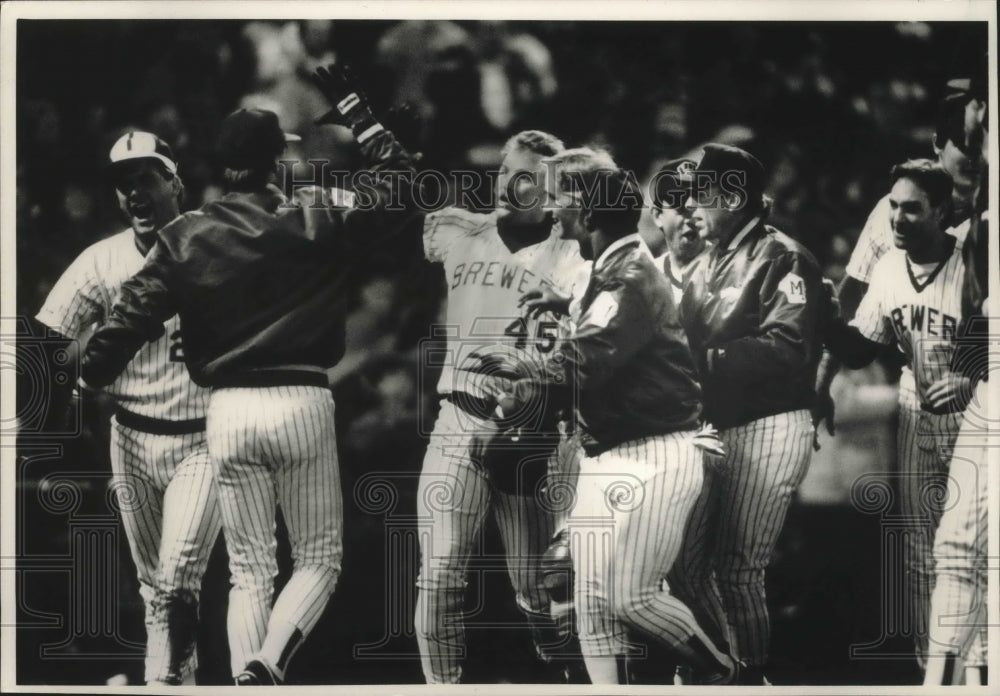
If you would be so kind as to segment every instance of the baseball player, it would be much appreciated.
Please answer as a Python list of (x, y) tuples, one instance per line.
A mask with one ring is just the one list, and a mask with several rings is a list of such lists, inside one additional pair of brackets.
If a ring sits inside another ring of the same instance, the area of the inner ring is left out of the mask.
[(813, 429), (809, 411), (813, 401), (815, 373), (822, 348), (820, 333), (824, 304), (820, 269), (812, 255), (798, 243), (766, 224), (768, 205), (763, 193), (766, 178), (762, 164), (752, 155), (736, 147), (708, 144), (696, 169), (695, 186), (686, 204), (691, 210), (689, 225), (714, 243), (706, 259), (697, 266), (684, 292), (680, 313), (699, 371), (707, 420), (719, 428), (726, 451), (724, 463), (706, 474), (706, 483), (690, 520), (685, 544), (668, 581), (677, 594), (688, 602), (708, 633), (721, 644), (729, 641), (733, 654), (748, 664), (746, 682), (764, 684), (770, 632), (765, 591), (765, 573), (794, 494), (808, 469)]
[(734, 659), (718, 649), (700, 628), (686, 605), (661, 589), (661, 579), (672, 564), (680, 546), (685, 523), (702, 485), (702, 453), (696, 445), (701, 404), (692, 356), (678, 319), (671, 289), (636, 230), (643, 201), (638, 186), (625, 171), (600, 167), (581, 170), (565, 162), (582, 154), (571, 150), (548, 160), (555, 177), (553, 206), (564, 237), (578, 241), (583, 258), (595, 259), (587, 289), (580, 298), (579, 315), (572, 335), (530, 375), (514, 382), (499, 400), (504, 417), (512, 417), (544, 400), (575, 407), (585, 453), (580, 466), (576, 502), (569, 521), (579, 639), (592, 683), (627, 683), (626, 658), (635, 648), (626, 632), (660, 641), (697, 670), (703, 683), (731, 683), (737, 678), (738, 666)]
[[(178, 684), (193, 677), (196, 663), (195, 643), (202, 576), (221, 525), (205, 434), (205, 413), (209, 393), (191, 381), (184, 363), (183, 344), (178, 317), (170, 316), (161, 325), (159, 338), (144, 345), (106, 390), (116, 404), (111, 426), (113, 484), (119, 497), (122, 520), (136, 568), (145, 610), (147, 637), (145, 676), (147, 684)], [(132, 227), (88, 247), (59, 278), (35, 319), (62, 336), (84, 343), (93, 327), (109, 317), (124, 282), (141, 268), (158, 232), (178, 215), (183, 186), (172, 151), (164, 141), (149, 132), (132, 131), (119, 138), (110, 151), (110, 172), (121, 208)]]
[(951, 482), (934, 542), (935, 582), (930, 604), (928, 634), (929, 650), (924, 685), (947, 685), (956, 683), (964, 676), (966, 685), (986, 685), (988, 626), (986, 607), (987, 581), (988, 439), (987, 400), (989, 336), (989, 321), (985, 311), (989, 284), (989, 249), (986, 213), (975, 217), (962, 250), (965, 273), (962, 288), (962, 318), (958, 331), (958, 342), (952, 360), (952, 371), (969, 379), (974, 395), (965, 412), (948, 469)]
[[(911, 433), (918, 427), (921, 411), (911, 367), (903, 366), (899, 384), (899, 422), (897, 434), (897, 464), (901, 479), (900, 497), (902, 513), (915, 521), (913, 533), (908, 535), (909, 549), (906, 575), (907, 616), (911, 618), (917, 661), (923, 666), (927, 644), (927, 611), (933, 584), (931, 558), (934, 529), (933, 521), (939, 513), (925, 510), (927, 504), (919, 495), (937, 468), (926, 471), (915, 467), (927, 460), (912, 449), (917, 444)], [(981, 147), (967, 136), (965, 125), (965, 101), (971, 97), (954, 96), (943, 103), (936, 127), (933, 145), (938, 161), (952, 177), (954, 185), (951, 195), (951, 211), (948, 218), (948, 233), (956, 238), (959, 247), (963, 244), (979, 201), (985, 191), (982, 185), (987, 165)], [(843, 316), (848, 320), (853, 316), (872, 279), (875, 265), (894, 245), (889, 194), (876, 204), (869, 216), (850, 259), (839, 296)], [(838, 367), (824, 358), (818, 378), (818, 412), (814, 420), (828, 419), (828, 429), (833, 420), (833, 404), (829, 396), (829, 388)]]
[[(178, 312), (185, 334), (185, 359), (194, 381), (211, 388), (207, 417), (207, 432), (234, 583), (230, 596), (228, 624), (236, 685), (281, 684), (292, 656), (316, 624), (338, 580), (342, 546), (342, 504), (334, 429), (334, 405), (325, 373), (344, 353), (344, 284), (358, 239), (372, 239), (393, 220), (405, 224), (405, 217), (382, 207), (344, 210), (315, 205), (289, 206), (273, 183), (286, 138), (273, 111), (238, 110), (223, 121), (220, 147), (228, 193), (221, 199), (183, 216), (162, 231), (145, 266), (123, 286), (120, 304), (89, 342), (80, 370), (88, 384), (107, 384), (142, 343), (158, 336), (161, 317)], [(361, 96), (338, 70), (318, 69), (315, 81), (353, 132), (374, 169), (410, 169), (409, 157), (373, 117)], [(288, 529), (293, 567), (291, 577), (271, 607), (276, 572), (275, 507), (280, 507)], [(389, 196), (383, 182), (371, 191)], [(250, 654), (249, 662), (240, 665), (236, 657)]]
[[(890, 197), (891, 220), (896, 248), (887, 252), (873, 269), (872, 281), (848, 330), (841, 324), (833, 324), (827, 344), (834, 356), (850, 367), (861, 367), (874, 359), (880, 345), (895, 345), (902, 351), (913, 373), (919, 412), (911, 428), (904, 431), (902, 422), (899, 438), (912, 459), (910, 470), (920, 473), (921, 489), (911, 493), (916, 501), (925, 500), (920, 510), (931, 530), (936, 529), (942, 506), (928, 503), (934, 490), (943, 490), (947, 483), (948, 465), (971, 389), (969, 378), (952, 370), (957, 334), (963, 314), (962, 293), (965, 264), (956, 237), (946, 233), (952, 186), (950, 174), (939, 164), (927, 159), (913, 160), (893, 167)], [(927, 605), (921, 608), (922, 627), (927, 628)], [(926, 656), (926, 634), (920, 642)]]
[(679, 177), (690, 173), (696, 164), (692, 159), (671, 160), (657, 173), (652, 183), (652, 199), (651, 212), (654, 223), (663, 235), (666, 243), (666, 252), (655, 260), (667, 277), (673, 289), (675, 301), (679, 305), (683, 296), (683, 288), (706, 249), (706, 241), (696, 229), (686, 223), (690, 213), (685, 205), (689, 187)]
[(496, 402), (487, 376), (475, 370), (481, 359), (512, 349), (537, 357), (549, 354), (566, 330), (565, 323), (550, 313), (533, 314), (520, 307), (520, 296), (541, 283), (569, 296), (575, 284), (586, 278), (587, 268), (574, 242), (560, 239), (545, 208), (543, 159), (564, 149), (557, 137), (538, 131), (523, 131), (507, 141), (497, 183), (497, 209), (486, 215), (451, 207), (425, 215), (423, 244), (426, 260), (443, 265), (448, 290), (446, 316), (448, 358), (438, 381), (440, 407), (421, 470), (418, 498), (420, 514), (430, 521), (429, 531), (422, 539), (415, 624), (423, 672), (427, 683), (457, 683), (461, 680), (465, 641), (461, 619), (468, 562), (486, 515), (492, 510), (497, 520), (518, 605), (528, 618), (541, 660), (550, 657), (543, 647), (559, 641), (551, 633), (552, 626), (538, 562), (552, 536), (552, 516), (536, 496), (510, 494), (491, 484), (486, 471), (471, 455), (474, 434), (490, 427)]

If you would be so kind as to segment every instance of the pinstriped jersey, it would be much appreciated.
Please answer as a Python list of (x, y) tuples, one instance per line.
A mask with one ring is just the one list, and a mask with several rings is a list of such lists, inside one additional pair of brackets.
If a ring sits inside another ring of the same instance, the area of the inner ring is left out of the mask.
[(851, 323), (869, 340), (885, 344), (896, 343), (906, 357), (915, 377), (917, 395), (921, 404), (926, 403), (926, 390), (948, 372), (956, 345), (956, 334), (962, 314), (961, 300), (964, 266), (961, 250), (958, 244), (946, 261), (932, 264), (914, 264), (902, 249), (892, 248), (874, 266), (869, 287)]
[(479, 214), (456, 208), (448, 208), (428, 214), (425, 219), (423, 241), (425, 255), (428, 260), (444, 266), (448, 295), (445, 323), (449, 344), (437, 390), (443, 394), (461, 390), (478, 397), (484, 396), (481, 376), (464, 370), (479, 362), (471, 354), (509, 353), (511, 347), (524, 351), (522, 359), (540, 361), (555, 348), (559, 340), (570, 334), (569, 319), (546, 312), (536, 319), (529, 319), (518, 303), (522, 294), (545, 283), (563, 294), (579, 295), (589, 279), (590, 264), (581, 257), (577, 241), (560, 239), (559, 227), (555, 226), (546, 240), (511, 253), (500, 237), (495, 213)]
[[(85, 342), (94, 328), (103, 323), (117, 300), (122, 284), (143, 267), (145, 258), (136, 245), (133, 231), (128, 229), (92, 245), (82, 252), (62, 275), (50, 292), (36, 318), (44, 324), (70, 338)], [(191, 381), (184, 360), (179, 318), (175, 315), (165, 323), (163, 336), (143, 346), (130, 362), (123, 373), (104, 390), (125, 409), (144, 416), (166, 420), (184, 420), (204, 417), (209, 393)]]
[[(846, 269), (847, 274), (863, 283), (870, 283), (875, 264), (890, 250), (895, 248), (893, 232), (890, 219), (891, 211), (888, 193), (875, 206), (869, 216), (855, 246)], [(960, 248), (968, 232), (970, 223), (966, 220), (947, 231), (957, 239)]]

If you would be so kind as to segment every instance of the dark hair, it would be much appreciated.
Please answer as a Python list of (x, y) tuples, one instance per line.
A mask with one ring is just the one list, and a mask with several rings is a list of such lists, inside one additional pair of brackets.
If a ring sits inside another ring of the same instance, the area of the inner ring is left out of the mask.
[(926, 193), (931, 206), (935, 208), (943, 204), (950, 205), (952, 200), (953, 178), (941, 164), (933, 160), (922, 158), (920, 159), (912, 159), (894, 166), (891, 171), (891, 183), (893, 184), (900, 179), (905, 178), (911, 180)]
[(590, 212), (593, 226), (613, 238), (620, 238), (637, 230), (644, 203), (642, 190), (632, 173), (626, 170), (618, 168), (575, 173), (570, 171), (566, 173), (579, 193), (582, 206)]
[(964, 149), (966, 141), (965, 118), (966, 105), (972, 98), (968, 93), (960, 93), (944, 99), (939, 106), (935, 125), (934, 146), (939, 149), (943, 149), (949, 140)]

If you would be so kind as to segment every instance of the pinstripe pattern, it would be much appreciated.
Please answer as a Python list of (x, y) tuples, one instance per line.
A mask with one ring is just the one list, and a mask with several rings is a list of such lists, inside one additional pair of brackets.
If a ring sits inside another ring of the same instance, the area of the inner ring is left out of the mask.
[(170, 652), (167, 610), (168, 599), (179, 591), (190, 594), (197, 601), (210, 552), (221, 526), (207, 445), (203, 433), (183, 435), (153, 435), (124, 427), (112, 420), (111, 441), (111, 465), (123, 524), (137, 569), (141, 595), (144, 601), (147, 636), (146, 682), (179, 680), (191, 675), (197, 666), (193, 632), (175, 655)]
[[(339, 575), (342, 552), (342, 500), (334, 430), (334, 404), (329, 390), (315, 387), (296, 386), (247, 389), (221, 389), (212, 391), (208, 414), (208, 442), (213, 461), (234, 586), (231, 590), (228, 623), (234, 677), (252, 656), (260, 657), (281, 673), (295, 649), (316, 624), (335, 587)], [(271, 609), (276, 569), (275, 508), (280, 507), (288, 529), (293, 563), (293, 574)]]
[[(877, 202), (870, 214), (853, 250), (846, 269), (847, 274), (863, 283), (871, 283), (876, 263), (888, 252), (895, 248), (894, 237), (890, 219), (891, 211), (888, 194)], [(963, 244), (969, 229), (969, 223), (968, 220), (948, 230), (948, 233), (956, 237), (959, 245)]]
[[(68, 337), (83, 341), (110, 313), (120, 291), (120, 286), (143, 266), (144, 258), (136, 246), (133, 231), (127, 230), (89, 246), (60, 277), (37, 315), (39, 321)], [(143, 346), (119, 377), (106, 388), (105, 392), (127, 409), (144, 416), (166, 420), (185, 420), (204, 417), (208, 399), (208, 391), (192, 383), (184, 362), (179, 319), (175, 316), (164, 323), (164, 336)]]
[[(221, 524), (215, 496), (204, 433), (176, 436), (151, 435), (111, 423), (111, 461), (121, 516), (139, 578), (148, 637), (145, 673), (147, 682), (182, 680), (195, 670), (194, 634), (169, 636), (168, 622), (179, 625), (196, 615), (198, 595), (207, 560)], [(79, 255), (52, 288), (36, 319), (66, 336), (82, 342), (108, 316), (124, 282), (142, 267), (145, 259), (137, 247), (133, 231), (128, 229), (92, 245)], [(184, 362), (177, 316), (164, 323), (164, 336), (143, 346), (119, 377), (104, 390), (119, 404), (133, 413), (162, 420), (186, 420), (204, 417), (209, 393), (191, 382)]]
[[(810, 460), (813, 434), (809, 411), (801, 410), (766, 417), (720, 432), (727, 454), (722, 465), (712, 472), (691, 516), (682, 551), (669, 580), (677, 595), (689, 603), (711, 637), (717, 641), (728, 640), (735, 655), (753, 666), (766, 664), (770, 635), (770, 627), (765, 594), (765, 573), (794, 494), (806, 474)], [(727, 624), (719, 625), (724, 615)]]
[[(693, 444), (690, 433), (676, 433), (627, 442), (595, 457), (585, 457), (580, 464), (576, 503), (569, 520), (571, 551), (575, 572), (575, 597), (581, 647), (594, 683), (602, 678), (599, 657), (628, 654), (638, 647), (629, 641), (628, 630), (636, 631), (632, 638), (648, 635), (674, 649), (678, 657), (703, 669), (710, 666), (688, 645), (693, 637), (707, 647), (712, 645), (683, 601), (661, 589), (661, 580), (673, 564), (682, 543), (686, 523), (703, 482), (702, 454)], [(716, 651), (719, 662), (726, 658)]]
[[(907, 615), (900, 622), (914, 637), (916, 659), (922, 665), (926, 663), (930, 601), (934, 581), (932, 553), (933, 538), (941, 515), (951, 450), (960, 426), (961, 414), (933, 415), (920, 408), (929, 387), (949, 372), (954, 348), (955, 325), (961, 316), (961, 291), (965, 271), (959, 243), (955, 250), (936, 276), (929, 275), (936, 264), (923, 267), (910, 264), (904, 250), (892, 249), (876, 263), (871, 284), (852, 322), (868, 339), (886, 344), (896, 343), (905, 355), (913, 377), (912, 393), (909, 381), (901, 380), (899, 425), (897, 444), (902, 512), (910, 524), (906, 550), (905, 577)], [(961, 240), (969, 229), (967, 224), (948, 231)], [(911, 271), (926, 285), (916, 288), (908, 275)], [(930, 325), (931, 311), (937, 319), (934, 326)], [(923, 317), (923, 321), (914, 321), (914, 312)], [(946, 318), (953, 322), (949, 331)]]
[(509, 495), (492, 489), (484, 470), (469, 459), (470, 417), (448, 401), (443, 401), (424, 461), (418, 487), (418, 509), (427, 529), (421, 537), (421, 557), (415, 625), (425, 679), (429, 683), (457, 683), (461, 676), (461, 662), (465, 654), (464, 628), (461, 621), (469, 557), (479, 540), (484, 519), (492, 508), (495, 512), (506, 554), (508, 571), (519, 606), (531, 620), (533, 615), (546, 613), (548, 598), (543, 586), (538, 560), (547, 547), (553, 533), (552, 520), (539, 498)]
[(425, 221), (424, 242), (426, 259), (443, 265), (448, 291), (445, 325), (458, 328), (457, 340), (449, 340), (448, 349), (452, 355), (443, 367), (438, 384), (439, 393), (463, 391), (483, 397), (482, 377), (457, 369), (476, 361), (469, 359), (472, 353), (488, 354), (497, 351), (497, 344), (514, 345), (514, 339), (507, 331), (512, 322), (523, 320), (524, 347), (529, 351), (529, 357), (543, 358), (539, 348), (545, 344), (542, 321), (551, 321), (553, 329), (563, 336), (569, 335), (570, 326), (567, 319), (546, 314), (536, 319), (526, 319), (518, 304), (519, 296), (545, 282), (555, 287), (563, 294), (580, 295), (589, 278), (590, 264), (582, 260), (576, 241), (561, 239), (555, 227), (547, 239), (511, 253), (497, 233), (495, 214), (483, 215), (451, 208), (428, 215)]
[(846, 271), (850, 276), (865, 283), (871, 283), (872, 272), (877, 261), (888, 251), (894, 247), (893, 234), (890, 219), (889, 195), (887, 195), (878, 201), (869, 216), (852, 252)]
[(907, 544), (905, 568), (906, 616), (900, 618), (901, 625), (907, 627), (913, 636), (917, 660), (921, 665), (925, 664), (928, 646), (929, 611), (934, 582), (932, 549), (936, 530), (942, 515), (944, 497), (941, 493), (947, 488), (949, 458), (960, 424), (961, 414), (932, 415), (921, 410), (914, 389), (905, 372), (900, 384), (899, 426), (897, 433), (897, 456), (899, 472), (901, 512), (908, 522), (910, 532), (905, 536)]
[[(538, 563), (553, 535), (552, 503), (541, 498), (512, 496), (492, 490), (484, 473), (468, 456), (471, 434), (482, 425), (448, 401), (443, 401), (424, 460), (419, 484), (418, 509), (429, 525), (421, 540), (421, 556), (415, 624), (425, 680), (429, 683), (453, 683), (459, 681), (465, 648), (464, 630), (460, 618), (469, 557), (475, 547), (485, 517), (493, 508), (506, 551), (508, 570), (520, 607), (533, 626), (544, 625), (549, 604)], [(483, 376), (458, 369), (474, 360), (471, 353), (486, 355), (517, 345), (508, 328), (519, 320), (523, 357), (542, 360), (558, 338), (569, 334), (568, 320), (553, 321), (550, 315), (527, 321), (517, 303), (523, 293), (545, 282), (567, 294), (589, 277), (589, 265), (581, 258), (576, 241), (560, 239), (556, 229), (543, 241), (511, 253), (498, 235), (495, 214), (483, 215), (451, 207), (426, 216), (423, 241), (427, 260), (442, 264), (449, 289), (445, 323), (458, 331), (448, 342), (449, 357), (437, 385), (441, 394), (460, 391), (483, 397)]]
[[(980, 425), (963, 420), (949, 467), (948, 498), (934, 539), (935, 583), (930, 603), (929, 655), (951, 652), (964, 657), (968, 666), (986, 666), (987, 622), (986, 605), (987, 583), (988, 443)], [(978, 404), (977, 413), (982, 414), (988, 399), (987, 382), (980, 382), (972, 404)]]

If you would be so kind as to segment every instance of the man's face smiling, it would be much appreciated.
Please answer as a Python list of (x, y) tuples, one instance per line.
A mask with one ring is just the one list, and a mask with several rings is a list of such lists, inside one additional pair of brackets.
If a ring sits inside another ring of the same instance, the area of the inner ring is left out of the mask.
[(526, 150), (514, 148), (504, 158), (498, 173), (496, 214), (498, 219), (503, 219), (508, 223), (516, 225), (538, 224), (544, 220), (546, 214), (545, 207), (546, 198), (545, 187), (545, 168), (542, 164), (542, 156)]
[(941, 233), (941, 223), (945, 213), (940, 206), (936, 208), (932, 207), (925, 191), (912, 180), (904, 177), (897, 180), (891, 189), (889, 198), (890, 208), (890, 220), (894, 236), (894, 243), (896, 247), (909, 251), (923, 248)]
[(127, 217), (136, 233), (140, 235), (153, 234), (179, 215), (178, 193), (176, 179), (169, 176), (155, 159), (137, 159), (118, 163), (114, 167), (112, 175), (120, 207)]

